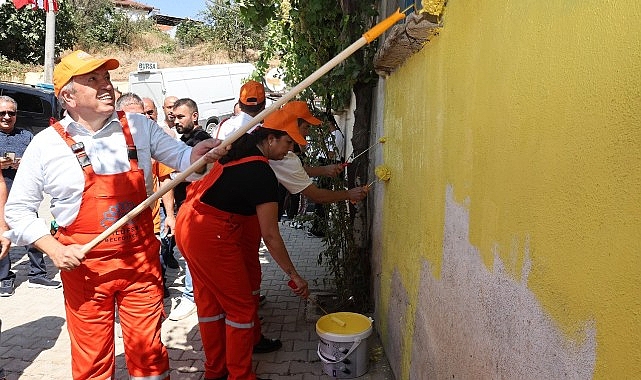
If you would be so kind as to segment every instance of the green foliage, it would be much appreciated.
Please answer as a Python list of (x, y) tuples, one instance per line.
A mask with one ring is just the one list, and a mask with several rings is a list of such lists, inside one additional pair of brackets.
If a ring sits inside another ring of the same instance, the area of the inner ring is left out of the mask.
[[(242, 17), (255, 28), (263, 28), (266, 38), (257, 67), (262, 75), (268, 70), (272, 61), (277, 59), (285, 72), (287, 82), (292, 86), (302, 81), (357, 40), (373, 25), (377, 13), (373, 1), (359, 0), (244, 0), (239, 4)], [(353, 295), (356, 300), (355, 306), (363, 311), (370, 306), (370, 266), (363, 231), (365, 227), (356, 220), (357, 208), (346, 202), (338, 202), (329, 206), (330, 219), (325, 228), (326, 249), (319, 255), (319, 263), (327, 266), (333, 275), (337, 291), (343, 299)], [(371, 90), (376, 77), (372, 65), (375, 46), (368, 45), (352, 55), (301, 93), (299, 97), (326, 110), (342, 110), (349, 104), (352, 92), (356, 94), (357, 108), (370, 109), (363, 103), (371, 100)], [(355, 114), (354, 136), (369, 136), (369, 112)], [(353, 188), (356, 176), (366, 177), (367, 165), (350, 165), (349, 182)], [(331, 179), (328, 186), (336, 190), (343, 190), (348, 186), (344, 178)], [(312, 141), (322, 148), (323, 135), (312, 136)], [(355, 151), (368, 142), (366, 138), (353, 143)], [(357, 229), (360, 233), (359, 238), (355, 236)]]
[(77, 32), (78, 42), (78, 48), (89, 50), (98, 50), (106, 44), (111, 44), (120, 46), (129, 45), (136, 34), (142, 31), (148, 31), (153, 24), (153, 21), (147, 20), (132, 20), (124, 13), (116, 9), (110, 0), (71, 0), (73, 5), (73, 24)]
[(15, 81), (17, 77), (21, 77), (25, 72), (32, 71), (37, 71), (36, 65), (27, 64), (18, 62), (14, 60), (10, 60), (0, 54), (0, 80)]
[[(372, 24), (377, 13), (371, 1), (352, 1), (353, 12), (349, 14), (344, 13), (335, 0), (306, 0), (278, 1), (246, 0), (241, 3), (241, 15), (253, 26), (267, 28), (267, 37), (257, 67), (266, 71), (271, 60), (278, 58), (287, 75), (288, 82), (295, 84), (303, 80), (358, 39)], [(337, 109), (343, 109), (349, 102), (353, 88), (356, 83), (369, 82), (375, 78), (372, 66), (372, 59), (375, 49), (369, 45), (347, 59), (303, 93), (301, 97), (312, 100), (320, 98), (324, 109), (333, 106)]]
[(210, 40), (213, 38), (213, 32), (211, 27), (196, 21), (190, 20), (186, 20), (178, 25), (176, 32), (176, 37), (182, 46), (194, 46)]
[(262, 26), (258, 25), (251, 25), (243, 20), (241, 16), (242, 3), (219, 0), (208, 0), (206, 10), (201, 13), (207, 26), (211, 32), (209, 36), (215, 45), (228, 51), (230, 58), (243, 61), (249, 60), (249, 52), (260, 49), (265, 39)]
[[(0, 8), (0, 25), (4, 25), (0, 30), (0, 54), (10, 60), (14, 60), (22, 63), (39, 64), (44, 64), (45, 28), (46, 13), (41, 9), (33, 10), (27, 7), (16, 9), (11, 1), (6, 1)], [(60, 9), (56, 16), (56, 43), (55, 47), (56, 53), (72, 47), (76, 39), (72, 25), (72, 16), (69, 4), (65, 1), (59, 1)]]

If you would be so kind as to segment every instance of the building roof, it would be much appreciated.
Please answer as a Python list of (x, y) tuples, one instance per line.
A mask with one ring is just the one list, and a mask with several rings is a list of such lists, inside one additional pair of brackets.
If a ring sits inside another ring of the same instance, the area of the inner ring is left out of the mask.
[(115, 6), (121, 7), (124, 8), (128, 8), (144, 10), (149, 12), (153, 10), (155, 8), (154, 7), (138, 2), (131, 0), (112, 0)]
[(151, 16), (155, 20), (157, 24), (161, 25), (176, 26), (187, 19), (184, 18), (176, 17), (172, 16), (157, 14), (155, 14)]

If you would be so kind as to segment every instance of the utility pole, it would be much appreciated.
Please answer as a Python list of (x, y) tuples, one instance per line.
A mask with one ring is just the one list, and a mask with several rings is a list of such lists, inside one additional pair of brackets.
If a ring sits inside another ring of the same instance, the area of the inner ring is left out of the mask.
[(55, 23), (54, 0), (45, 0), (48, 5), (46, 15), (46, 27), (45, 44), (44, 67), (44, 79), (45, 83), (53, 83), (54, 56), (55, 54)]

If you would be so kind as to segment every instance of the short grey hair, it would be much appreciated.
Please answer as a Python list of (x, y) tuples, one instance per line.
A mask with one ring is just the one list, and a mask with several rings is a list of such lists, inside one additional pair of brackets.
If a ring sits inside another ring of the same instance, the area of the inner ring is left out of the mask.
[(1, 96), (0, 97), (0, 102), (5, 102), (12, 103), (15, 107), (16, 111), (18, 108), (18, 103), (12, 97), (4, 95), (3, 95)]
[(121, 95), (116, 102), (115, 106), (116, 110), (122, 110), (125, 106), (130, 105), (140, 105), (144, 110), (144, 103), (138, 94), (133, 93), (129, 92)]
[(66, 103), (63, 98), (60, 94), (64, 91), (66, 92), (73, 93), (75, 92), (74, 87), (74, 83), (73, 78), (63, 86), (58, 93), (58, 101), (62, 108), (66, 110)]

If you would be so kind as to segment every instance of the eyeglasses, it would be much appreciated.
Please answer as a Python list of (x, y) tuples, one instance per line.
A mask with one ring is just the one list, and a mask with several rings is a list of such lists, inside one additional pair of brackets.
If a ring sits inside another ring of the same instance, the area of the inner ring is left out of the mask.
[(5, 117), (3, 116), (8, 115), (9, 117), (13, 117), (16, 116), (16, 112), (14, 111), (0, 111), (0, 117)]

